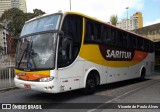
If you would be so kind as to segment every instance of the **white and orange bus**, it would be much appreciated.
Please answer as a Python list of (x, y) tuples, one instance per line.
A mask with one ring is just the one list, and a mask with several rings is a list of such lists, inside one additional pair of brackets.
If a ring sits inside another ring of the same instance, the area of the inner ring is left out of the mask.
[(43, 16), (35, 18), (26, 22), (22, 30), (18, 43), (16, 61), (15, 76), (14, 80), (17, 87), (30, 89), (50, 93), (58, 93), (78, 89), (83, 88), (84, 92), (90, 94), (94, 93), (97, 86), (98, 85), (136, 78), (144, 79), (146, 75), (148, 75), (152, 73), (154, 69), (154, 54), (153, 43), (152, 41), (134, 33), (127, 31), (121, 29), (96, 19), (79, 13), (73, 12), (59, 12), (57, 13)]

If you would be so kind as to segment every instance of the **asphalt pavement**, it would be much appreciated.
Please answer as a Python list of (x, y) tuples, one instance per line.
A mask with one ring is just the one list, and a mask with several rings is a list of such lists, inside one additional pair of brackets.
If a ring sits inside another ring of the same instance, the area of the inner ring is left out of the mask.
[[(139, 87), (134, 88), (132, 84), (132, 88), (134, 89), (125, 92), (122, 94), (120, 94), (112, 99), (106, 102), (98, 107), (94, 109), (92, 109), (86, 112), (160, 112), (160, 72), (157, 72), (152, 75), (146, 77), (147, 80), (148, 78), (148, 82), (143, 84), (139, 85)], [(109, 104), (110, 107), (107, 107), (108, 103)], [(109, 108), (110, 109), (105, 109), (105, 108)], [(117, 109), (114, 109), (115, 108)]]
[[(92, 95), (85, 95), (81, 94), (79, 90), (68, 92), (57, 94), (51, 94), (34, 91), (30, 90), (22, 89), (15, 89), (7, 91), (1, 91), (0, 94), (0, 103), (16, 103), (14, 104), (21, 103), (33, 103), (38, 104), (45, 103), (49, 103), (52, 109), (32, 110), (0, 110), (0, 111), (5, 112), (23, 112), (21, 111), (29, 112), (36, 112), (34, 111), (43, 112), (160, 112), (160, 72), (157, 72), (152, 75), (146, 77), (146, 80), (142, 81), (136, 79), (125, 81), (109, 84), (103, 85), (98, 88), (96, 93)], [(64, 105), (60, 104), (59, 104), (57, 109), (54, 109), (57, 102), (62, 103), (67, 103), (71, 108), (78, 104), (77, 109), (63, 109)], [(86, 109), (86, 106), (90, 106), (87, 104), (90, 104), (93, 103), (92, 108), (90, 108)], [(150, 105), (148, 104), (153, 105), (151, 109), (147, 107), (146, 108), (144, 107)], [(141, 106), (141, 110), (138, 106), (138, 105)], [(136, 106), (138, 107), (132, 107), (130, 106)], [(157, 106), (158, 104), (158, 108), (157, 110)]]

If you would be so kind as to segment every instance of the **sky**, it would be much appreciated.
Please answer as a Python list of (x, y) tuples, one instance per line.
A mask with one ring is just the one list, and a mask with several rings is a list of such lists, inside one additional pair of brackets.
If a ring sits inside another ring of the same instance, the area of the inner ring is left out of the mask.
[[(126, 7), (129, 7), (128, 12), (128, 18), (137, 12), (142, 12), (143, 20), (143, 26), (146, 26), (158, 23), (160, 23), (160, 0), (71, 0), (71, 11), (79, 12), (96, 18), (105, 22), (109, 22), (110, 20), (110, 16), (113, 15), (117, 15), (118, 17), (118, 21), (122, 21), (122, 19), (126, 19), (127, 17), (127, 11)], [(33, 12), (33, 9), (37, 8), (40, 9), (45, 12), (51, 14), (49, 13), (54, 13), (60, 11), (58, 10), (69, 11), (70, 9), (70, 0), (26, 0), (27, 6), (27, 12)]]

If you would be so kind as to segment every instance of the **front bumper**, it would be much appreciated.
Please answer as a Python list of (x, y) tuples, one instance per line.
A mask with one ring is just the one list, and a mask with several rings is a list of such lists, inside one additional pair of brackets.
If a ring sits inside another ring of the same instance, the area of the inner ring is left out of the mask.
[(15, 77), (14, 80), (16, 87), (21, 88), (25, 88), (26, 90), (25, 85), (29, 85), (31, 90), (33, 90), (49, 93), (58, 93), (57, 88), (57, 86), (56, 79), (51, 80), (53, 81), (45, 82), (39, 82), (27, 81), (21, 80)]

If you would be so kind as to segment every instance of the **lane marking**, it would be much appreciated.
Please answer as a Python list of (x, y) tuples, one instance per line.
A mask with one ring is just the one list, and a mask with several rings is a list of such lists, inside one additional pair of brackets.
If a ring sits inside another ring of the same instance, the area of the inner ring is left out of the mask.
[(160, 81), (155, 81), (157, 82), (154, 82), (150, 84), (141, 86), (142, 87), (137, 88), (127, 92), (112, 99), (106, 102), (105, 103), (98, 106), (94, 109), (89, 110), (86, 112), (91, 112), (95, 111), (100, 108), (104, 106), (108, 103), (110, 103), (117, 100), (117, 99), (121, 99), (120, 98), (132, 93), (136, 91), (145, 87), (149, 87), (147, 86), (152, 85), (158, 83)]

